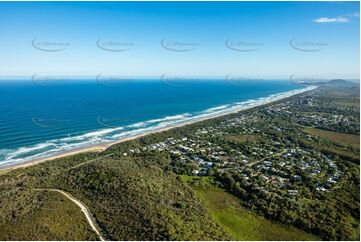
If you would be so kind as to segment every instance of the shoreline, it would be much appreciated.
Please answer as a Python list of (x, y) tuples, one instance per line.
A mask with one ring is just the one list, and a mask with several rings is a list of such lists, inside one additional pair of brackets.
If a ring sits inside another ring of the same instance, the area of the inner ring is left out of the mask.
[(302, 89), (296, 90), (295, 89), (296, 93), (291, 93), (287, 95), (275, 99), (253, 104), (249, 106), (236, 108), (233, 110), (219, 111), (204, 117), (197, 117), (193, 120), (187, 121), (180, 123), (176, 124), (172, 124), (168, 126), (154, 129), (143, 133), (127, 137), (122, 138), (118, 140), (96, 144), (85, 147), (81, 147), (51, 155), (47, 157), (33, 159), (11, 164), (6, 164), (0, 167), (0, 172), (11, 171), (19, 168), (23, 168), (39, 164), (47, 161), (51, 161), (56, 159), (74, 155), (82, 153), (95, 152), (99, 153), (103, 151), (116, 144), (143, 137), (147, 135), (161, 132), (191, 124), (204, 121), (211, 119), (220, 117), (236, 113), (253, 108), (259, 107), (265, 105), (275, 102), (316, 89), (319, 86), (309, 86)]

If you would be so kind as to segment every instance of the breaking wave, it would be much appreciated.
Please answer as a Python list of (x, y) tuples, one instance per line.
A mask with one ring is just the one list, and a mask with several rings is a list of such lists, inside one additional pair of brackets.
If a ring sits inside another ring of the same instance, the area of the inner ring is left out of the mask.
[(36, 159), (49, 157), (55, 155), (79, 148), (82, 148), (103, 143), (112, 142), (121, 139), (149, 133), (167, 128), (173, 127), (187, 123), (197, 121), (243, 110), (265, 104), (298, 94), (307, 91), (317, 88), (314, 86), (308, 86), (310, 87), (271, 95), (267, 97), (263, 97), (256, 99), (251, 99), (246, 101), (233, 103), (210, 108), (200, 112), (192, 113), (186, 113), (149, 120), (127, 125), (127, 126), (102, 129), (93, 131), (87, 133), (51, 140), (31, 146), (12, 149), (0, 149), (0, 168), (10, 165), (24, 162)]

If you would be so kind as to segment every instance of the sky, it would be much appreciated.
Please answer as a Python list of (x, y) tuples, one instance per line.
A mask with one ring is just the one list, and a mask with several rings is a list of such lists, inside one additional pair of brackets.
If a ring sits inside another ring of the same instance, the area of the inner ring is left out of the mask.
[(280, 79), (287, 79), (292, 75), (298, 78), (336, 78), (359, 79), (360, 35), (359, 2), (0, 2), (0, 76), (8, 76), (56, 75), (84, 77), (100, 75), (116, 76), (151, 77), (164, 75), (183, 77), (220, 77), (231, 75), (247, 78)]

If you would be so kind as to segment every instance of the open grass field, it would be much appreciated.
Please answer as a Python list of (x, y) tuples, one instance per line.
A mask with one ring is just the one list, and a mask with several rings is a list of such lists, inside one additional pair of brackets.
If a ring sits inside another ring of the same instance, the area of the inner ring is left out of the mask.
[(352, 97), (356, 98), (360, 96), (360, 92), (359, 87), (355, 86), (356, 87), (348, 88), (335, 88), (321, 87), (318, 89), (322, 91), (322, 95), (329, 96), (329, 97), (348, 98)]
[(339, 105), (351, 107), (358, 107), (359, 109), (360, 105), (360, 100), (359, 98), (355, 98), (351, 100), (349, 99), (346, 100), (342, 99), (335, 99), (335, 101), (332, 101), (335, 103)]
[[(0, 240), (97, 240), (97, 237), (86, 220), (84, 215), (79, 208), (68, 199), (60, 194), (54, 192), (40, 191), (24, 191), (13, 195), (15, 197), (24, 197), (24, 203), (14, 205), (12, 201), (8, 201), (13, 204), (2, 204), (3, 206), (0, 210), (1, 214), (0, 229)], [(6, 222), (10, 216), (12, 222)], [(8, 208), (13, 206), (14, 210)]]
[(207, 177), (200, 177), (182, 176), (182, 180), (187, 183), (190, 188), (194, 191), (204, 204), (212, 218), (228, 232), (233, 236), (234, 240), (319, 240), (319, 238), (293, 227), (272, 222), (259, 215), (252, 211), (245, 208), (240, 205), (237, 198), (212, 184), (211, 180)]
[(313, 135), (330, 140), (331, 141), (345, 145), (350, 145), (358, 149), (359, 149), (360, 143), (360, 137), (357, 135), (351, 134), (341, 133), (330, 131), (314, 128), (308, 128), (304, 129), (310, 134)]
[(256, 141), (260, 138), (256, 135), (249, 135), (244, 134), (240, 135), (226, 135), (224, 140), (236, 143), (251, 143)]

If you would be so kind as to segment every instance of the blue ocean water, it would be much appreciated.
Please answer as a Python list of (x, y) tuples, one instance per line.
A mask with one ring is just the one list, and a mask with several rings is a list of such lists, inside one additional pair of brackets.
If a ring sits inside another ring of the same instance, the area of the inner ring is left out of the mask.
[(125, 137), (143, 133), (157, 128), (170, 126), (216, 113), (222, 112), (261, 101), (279, 94), (305, 88), (303, 86), (284, 81), (245, 81), (240, 81), (236, 83), (218, 80), (206, 80), (188, 81), (181, 83), (174, 83), (156, 80), (134, 80), (118, 82), (83, 81), (52, 82), (14, 81), (0, 81), (0, 167), (5, 165), (48, 156), (76, 148), (112, 141)]

